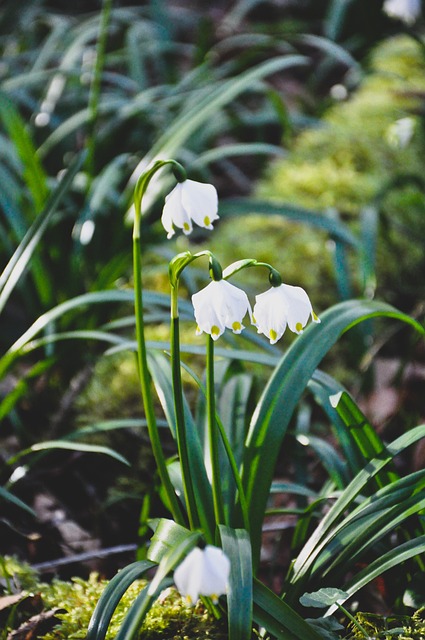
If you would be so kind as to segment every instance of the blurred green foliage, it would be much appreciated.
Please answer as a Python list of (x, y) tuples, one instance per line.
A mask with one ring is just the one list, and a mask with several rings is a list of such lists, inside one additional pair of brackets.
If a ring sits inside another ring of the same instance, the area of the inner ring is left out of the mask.
[[(258, 188), (259, 195), (313, 209), (334, 211), (354, 229), (359, 229), (361, 211), (371, 205), (378, 207), (380, 229), (377, 245), (377, 296), (406, 310), (411, 310), (425, 295), (424, 285), (416, 276), (425, 270), (424, 242), (425, 238), (425, 184), (423, 180), (423, 165), (425, 146), (422, 114), (425, 97), (425, 63), (423, 49), (411, 38), (400, 36), (383, 41), (372, 53), (369, 71), (356, 91), (341, 102), (336, 102), (323, 116), (320, 126), (308, 129), (295, 138), (288, 157), (274, 162)], [(323, 241), (315, 231), (301, 230), (307, 250), (304, 255), (303, 248), (286, 242), (286, 235), (296, 233), (289, 223), (281, 222), (282, 228), (280, 239), (286, 255), (284, 264), (296, 264), (294, 275), (302, 261), (302, 275), (309, 271), (308, 285), (315, 288), (320, 305), (325, 282), (320, 276), (320, 262), (309, 260), (314, 245), (317, 253), (324, 256)], [(406, 145), (398, 144), (392, 133), (394, 123), (404, 117), (412, 117), (414, 126), (412, 138)], [(316, 281), (318, 263), (319, 277)]]

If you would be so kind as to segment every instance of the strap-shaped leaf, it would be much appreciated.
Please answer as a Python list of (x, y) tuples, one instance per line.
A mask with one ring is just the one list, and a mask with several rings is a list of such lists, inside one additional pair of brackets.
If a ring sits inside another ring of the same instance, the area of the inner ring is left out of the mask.
[(322, 315), (320, 324), (312, 324), (296, 339), (278, 364), (261, 397), (252, 419), (246, 445), (243, 469), (243, 480), (246, 498), (250, 508), (251, 529), (254, 557), (258, 556), (260, 545), (261, 528), (276, 462), (285, 433), (294, 410), (310, 379), (322, 359), (343, 333), (360, 322), (378, 316), (393, 318), (404, 321), (423, 333), (423, 327), (410, 317), (398, 311), (389, 305), (372, 301), (360, 300), (344, 302), (334, 306)]
[[(353, 595), (370, 582), (383, 574), (387, 571), (414, 557), (425, 554), (425, 534), (406, 542), (379, 557), (358, 573), (345, 585), (344, 589), (350, 598)], [(333, 613), (334, 607), (327, 612), (327, 614)]]
[(276, 595), (257, 579), (254, 579), (253, 598), (254, 605), (253, 614), (254, 620), (261, 626), (267, 629), (267, 631), (281, 640), (321, 640), (322, 636), (318, 634), (312, 626), (306, 621), (290, 606)]
[[(196, 505), (200, 523), (206, 531), (214, 531), (214, 513), (212, 501), (211, 486), (207, 476), (199, 434), (188, 405), (184, 400), (184, 407), (185, 425), (190, 469), (196, 501)], [(171, 431), (175, 438), (175, 411), (173, 391), (171, 381), (171, 369), (169, 360), (161, 354), (150, 352), (148, 358), (149, 368)]]
[[(292, 567), (288, 582), (289, 586), (287, 592), (288, 598), (292, 601), (298, 597), (300, 591), (305, 591), (304, 582), (310, 574), (311, 569), (319, 555), (329, 543), (335, 535), (336, 529), (339, 525), (344, 513), (354, 502), (356, 498), (371, 479), (399, 453), (425, 436), (425, 425), (420, 425), (404, 434), (387, 446), (387, 454), (368, 462), (364, 469), (353, 479), (321, 521), (299, 554)], [(391, 496), (390, 489), (387, 491)]]
[(231, 568), (229, 580), (229, 589), (227, 597), (228, 607), (228, 626), (229, 640), (250, 640), (252, 633), (252, 610), (253, 588), (252, 561), (250, 538), (248, 532), (243, 529), (233, 529), (223, 525), (219, 525), (219, 531), (224, 551), (231, 561)]
[(150, 522), (154, 529), (154, 533), (151, 539), (148, 554), (148, 559), (158, 564), (159, 564), (163, 557), (170, 552), (173, 547), (177, 546), (186, 540), (191, 534), (190, 530), (182, 526), (170, 519), (162, 518), (161, 519)]
[(148, 561), (138, 561), (127, 566), (112, 578), (106, 586), (97, 604), (89, 624), (86, 640), (104, 640), (113, 614), (119, 602), (124, 594), (134, 581), (141, 578), (147, 570), (155, 566), (155, 563)]
[[(336, 380), (322, 371), (316, 370), (308, 384), (310, 390), (327, 415), (331, 422), (334, 432), (340, 443), (346, 460), (351, 471), (351, 477), (357, 473), (364, 467), (365, 461), (372, 459), (381, 453), (385, 448), (384, 443), (344, 387)], [(393, 479), (398, 477), (393, 469), (389, 470), (384, 469), (376, 477), (375, 485), (371, 485), (371, 490), (384, 486)]]

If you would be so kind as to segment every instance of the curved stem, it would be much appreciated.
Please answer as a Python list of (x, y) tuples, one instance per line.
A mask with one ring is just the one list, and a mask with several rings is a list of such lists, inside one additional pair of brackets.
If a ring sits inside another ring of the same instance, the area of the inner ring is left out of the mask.
[(136, 186), (134, 200), (135, 207), (133, 233), (133, 262), (134, 280), (135, 312), (138, 370), (144, 407), (150, 440), (161, 481), (169, 503), (169, 507), (175, 521), (180, 524), (187, 525), (169, 475), (161, 443), (155, 414), (151, 389), (151, 379), (148, 368), (144, 326), (143, 303), (142, 267), (140, 237), (141, 217), (141, 203), (143, 195), (153, 175), (166, 161), (162, 161), (155, 164), (150, 171), (146, 172), (139, 180)]
[(214, 343), (212, 338), (208, 335), (207, 340), (206, 381), (207, 417), (212, 479), (211, 477), (214, 509), (217, 524), (224, 524), (224, 513), (220, 477), (219, 461), (218, 442), (218, 435), (215, 412), (214, 353)]

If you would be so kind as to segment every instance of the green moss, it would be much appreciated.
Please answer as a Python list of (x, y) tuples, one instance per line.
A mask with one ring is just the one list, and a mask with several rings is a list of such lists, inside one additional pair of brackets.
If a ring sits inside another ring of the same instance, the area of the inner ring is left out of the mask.
[[(381, 638), (383, 640), (425, 640), (425, 606), (414, 613), (412, 617), (406, 616), (401, 617), (383, 616), (365, 613), (357, 613), (355, 617), (369, 635), (369, 637)], [(364, 638), (363, 634), (352, 624), (349, 640), (359, 640)]]
[[(90, 619), (97, 603), (108, 582), (93, 572), (87, 580), (76, 577), (69, 581), (55, 579), (50, 583), (42, 583), (29, 565), (14, 558), (0, 556), (0, 578), (8, 593), (24, 591), (40, 595), (45, 612), (59, 607), (62, 611), (54, 615), (60, 621), (53, 630), (40, 638), (40, 640), (66, 640), (85, 638)], [(174, 588), (167, 588), (153, 604), (142, 626), (139, 636), (140, 640), (200, 640), (206, 638), (213, 640), (225, 640), (227, 635), (225, 619), (217, 620), (200, 601), (195, 607), (190, 607)], [(144, 580), (137, 580), (127, 590), (120, 601), (114, 613), (105, 640), (112, 640), (116, 635), (129, 609), (143, 587), (148, 583)], [(10, 623), (14, 622), (11, 616)]]
[[(196, 607), (189, 607), (173, 587), (163, 592), (148, 613), (139, 633), (140, 640), (182, 640), (188, 638), (195, 640), (208, 637), (214, 640), (222, 640), (226, 635), (224, 623), (216, 620), (200, 602)], [(41, 596), (47, 608), (61, 607), (67, 611), (56, 615), (62, 622), (51, 632), (44, 636), (42, 640), (55, 640), (85, 638), (90, 619), (97, 602), (107, 583), (105, 580), (101, 580), (93, 573), (87, 581), (75, 578), (70, 582), (54, 580), (51, 585), (40, 585)], [(122, 598), (113, 616), (105, 640), (112, 640), (116, 635), (130, 607), (141, 590), (146, 585), (146, 581), (138, 580), (131, 585)]]
[(37, 573), (26, 563), (22, 562), (11, 556), (0, 556), (0, 580), (7, 592), (31, 591), (37, 585), (38, 579)]
[(288, 158), (275, 164), (259, 190), (260, 195), (272, 196), (312, 208), (336, 207), (341, 211), (356, 212), (359, 206), (367, 204), (376, 194), (385, 179), (401, 170), (421, 175), (422, 148), (420, 132), (416, 132), (416, 143), (401, 149), (391, 144), (388, 138), (389, 129), (396, 120), (411, 114), (412, 109), (420, 107), (420, 99), (416, 96), (425, 89), (425, 66), (419, 47), (408, 38), (398, 37), (385, 42), (378, 47), (371, 60), (371, 71), (366, 77), (359, 88), (348, 101), (335, 104), (325, 115), (319, 127), (307, 130), (298, 137)]

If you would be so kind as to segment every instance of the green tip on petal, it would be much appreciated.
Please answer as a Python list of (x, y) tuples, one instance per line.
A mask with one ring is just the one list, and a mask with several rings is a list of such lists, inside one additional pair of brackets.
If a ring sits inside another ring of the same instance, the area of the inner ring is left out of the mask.
[(220, 330), (218, 326), (214, 325), (211, 328), (211, 335), (213, 339), (217, 339), (218, 338), (220, 334)]
[(277, 339), (277, 333), (274, 329), (270, 329), (269, 333), (269, 337), (271, 341), (276, 341)]
[(205, 216), (204, 219), (204, 223), (206, 227), (210, 226), (211, 225), (211, 221), (209, 217), (207, 216)]
[(303, 325), (299, 322), (297, 324), (296, 322), (295, 329), (297, 333), (302, 333), (303, 329)]
[(320, 323), (321, 322), (319, 318), (315, 313), (313, 310), (312, 315), (313, 322), (318, 323)]

